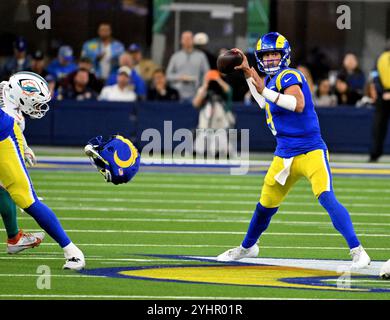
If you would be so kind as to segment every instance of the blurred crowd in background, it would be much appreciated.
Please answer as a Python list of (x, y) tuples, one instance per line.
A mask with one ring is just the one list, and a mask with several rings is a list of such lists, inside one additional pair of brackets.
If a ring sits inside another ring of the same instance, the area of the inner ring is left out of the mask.
[[(207, 48), (210, 39), (206, 33), (198, 33), (194, 35), (191, 31), (186, 31), (181, 34), (181, 49), (171, 56), (167, 66), (159, 66), (143, 54), (143, 49), (138, 43), (124, 44), (116, 40), (109, 23), (101, 23), (98, 28), (96, 37), (84, 42), (81, 52), (75, 52), (69, 44), (59, 47), (57, 56), (51, 59), (43, 51), (30, 52), (28, 42), (22, 37), (17, 38), (13, 44), (14, 52), (13, 56), (5, 57), (0, 68), (0, 80), (7, 80), (10, 75), (21, 70), (28, 70), (40, 74), (49, 84), (54, 100), (70, 100), (142, 101), (146, 100), (179, 101), (194, 101), (199, 89), (212, 91), (224, 99), (226, 106), (233, 102), (253, 103), (243, 75), (239, 72), (224, 76), (215, 71), (217, 56), (228, 49), (222, 48), (217, 52), (209, 52)], [(335, 107), (341, 105), (346, 105), (359, 107), (372, 105), (377, 98), (375, 83), (375, 71), (369, 75), (362, 73), (357, 56), (352, 53), (347, 53), (341, 62), (339, 70), (331, 70), (320, 58), (295, 66), (304, 74), (310, 85), (316, 107)], [(248, 50), (247, 55), (252, 65), (256, 67), (253, 51)], [(375, 59), (373, 56), (373, 68)]]

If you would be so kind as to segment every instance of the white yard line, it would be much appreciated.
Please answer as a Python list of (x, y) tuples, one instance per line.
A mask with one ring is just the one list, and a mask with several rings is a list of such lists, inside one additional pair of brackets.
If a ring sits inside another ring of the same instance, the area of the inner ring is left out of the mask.
[[(262, 183), (264, 179), (264, 176), (255, 175), (237, 176), (222, 175), (214, 176), (207, 175), (185, 174), (187, 173), (179, 174), (169, 173), (169, 175), (175, 175), (175, 177), (171, 177), (166, 175), (160, 175), (162, 173), (152, 174), (146, 173), (142, 175), (142, 182), (153, 183), (165, 183), (176, 182), (180, 183), (182, 181), (188, 183), (188, 179), (190, 178), (192, 182), (202, 182), (206, 181), (210, 183), (227, 182), (232, 185), (240, 185), (239, 182), (255, 186)], [(35, 181), (73, 181), (76, 179), (81, 180), (97, 181), (95, 173), (83, 174), (75, 176), (73, 172), (63, 171), (65, 172), (54, 172), (50, 175), (46, 174), (40, 174), (34, 177)], [(377, 178), (371, 176), (365, 177), (364, 176), (365, 185), (377, 186), (378, 185), (387, 185), (387, 179)], [(340, 185), (356, 185), (355, 177), (338, 177), (338, 176), (333, 179), (335, 184)], [(302, 177), (302, 182), (305, 181)], [(141, 178), (137, 179), (141, 181)], [(361, 179), (360, 175), (358, 178)]]
[[(192, 198), (195, 196), (200, 198), (204, 197), (208, 198), (209, 197), (213, 198), (217, 197), (230, 198), (258, 198), (260, 193), (259, 192), (251, 193), (246, 192), (244, 193), (236, 192), (232, 193), (220, 192), (198, 192), (194, 195), (195, 194), (190, 194), (186, 191), (172, 191), (166, 192), (142, 191), (132, 190), (130, 195), (153, 196), (161, 196), (165, 197), (170, 196), (180, 196), (187, 195)], [(82, 190), (82, 192), (79, 190), (68, 190), (64, 189), (60, 190), (46, 189), (38, 189), (39, 193), (50, 194), (68, 194), (72, 195), (75, 194), (79, 196), (81, 192), (83, 196), (84, 195), (105, 195), (112, 196), (112, 190)], [(358, 196), (338, 195), (337, 198), (340, 199), (359, 200), (382, 199), (384, 197), (380, 195), (376, 196)], [(289, 194), (287, 198), (305, 199), (309, 199), (314, 200), (315, 198), (313, 194), (310, 192), (301, 195), (297, 194)], [(121, 195), (125, 196), (129, 196), (130, 191), (115, 191), (115, 195), (117, 196)]]
[[(111, 197), (105, 198), (101, 198), (81, 197), (79, 200), (83, 202), (88, 202), (123, 203), (158, 203), (189, 204), (204, 204), (219, 205), (223, 204), (236, 205), (253, 205), (255, 201), (247, 201), (225, 200), (206, 200), (202, 199), (196, 200), (165, 199), (153, 199), (147, 198), (143, 199), (135, 198), (131, 198), (127, 199), (123, 198), (115, 198)], [(390, 208), (390, 203), (357, 203), (344, 203), (345, 206), (356, 207), (362, 207), (385, 208)], [(320, 206), (317, 202), (310, 203), (302, 202), (294, 202), (284, 201), (282, 205), (297, 206)], [(67, 197), (45, 197), (45, 201), (59, 201), (63, 202), (65, 201), (69, 202), (71, 200)]]
[[(174, 183), (164, 184), (163, 178), (159, 183), (154, 184), (148, 183), (139, 183), (133, 184), (139, 188), (142, 187), (146, 188), (171, 189), (186, 189), (193, 190), (191, 189), (209, 190), (246, 190), (257, 191), (261, 186), (261, 182), (257, 187), (256, 185), (250, 186), (244, 186), (240, 184), (234, 185), (213, 185), (208, 183), (200, 184), (194, 184), (184, 183), (186, 184)], [(34, 184), (41, 186), (56, 186), (79, 187), (92, 187), (102, 189), (100, 188), (106, 189), (113, 190), (113, 186), (107, 184), (95, 182), (62, 182), (40, 181), (38, 184), (36, 180)], [(390, 193), (390, 189), (368, 188), (364, 188), (360, 185), (356, 185), (356, 188), (343, 188), (335, 187), (337, 192), (347, 192), (378, 193)], [(308, 183), (305, 187), (297, 185), (293, 187), (293, 190), (301, 190), (310, 191), (310, 185)], [(128, 186), (129, 194), (133, 186)]]
[[(119, 222), (168, 222), (191, 223), (241, 223), (248, 224), (250, 219), (184, 219), (166, 218), (168, 219), (160, 218), (115, 218), (85, 217), (82, 218), (78, 217), (61, 217), (60, 220), (63, 221), (96, 221)], [(285, 224), (302, 225), (317, 226), (317, 225), (333, 227), (330, 221), (329, 222), (309, 221), (294, 221), (292, 220), (284, 221), (273, 219), (271, 224)], [(354, 222), (354, 225), (371, 226), (381, 226), (390, 227), (390, 223), (380, 223), (358, 222)], [(20, 217), (19, 220), (24, 220), (31, 221), (31, 217)]]
[[(173, 261), (177, 262), (179, 260), (175, 259), (157, 259), (159, 258), (153, 259), (134, 259), (128, 258), (130, 259), (124, 258), (92, 258), (88, 256), (87, 259), (93, 261), (105, 261), (126, 262), (153, 262), (157, 263), (162, 262), (169, 262)], [(36, 255), (31, 255), (29, 256), (20, 256), (4, 257), (0, 256), (0, 260), (64, 260), (64, 257), (51, 257)], [(190, 260), (186, 259), (188, 260), (180, 260), (183, 261), (192, 261), (194, 260)]]
[[(343, 278), (342, 280), (343, 282), (358, 283), (377, 283), (381, 284), (381, 287), (386, 286), (390, 286), (390, 283), (385, 283), (385, 281), (383, 280), (371, 280), (355, 279), (351, 279)], [(321, 281), (328, 282), (336, 282), (336, 283), (341, 280), (338, 279), (325, 279)]]
[[(81, 247), (85, 246), (96, 247), (145, 247), (143, 248), (152, 247), (161, 247), (184, 248), (229, 248), (237, 246), (237, 243), (229, 245), (229, 244), (224, 245), (212, 244), (156, 244), (134, 244), (112, 243), (77, 243)], [(260, 245), (260, 249), (281, 249), (304, 250), (339, 250), (348, 251), (347, 247), (328, 247), (320, 246), (322, 247), (304, 246), (268, 246)], [(390, 248), (370, 247), (365, 247), (366, 250), (379, 251), (390, 251)], [(43, 243), (39, 246), (58, 246), (58, 244), (54, 243)]]
[[(91, 278), (89, 277), (96, 278), (106, 278), (106, 276), (102, 276), (86, 275), (76, 274), (72, 275), (60, 274), (50, 274), (50, 277), (67, 278)], [(38, 277), (42, 274), (20, 274), (14, 273), (16, 274), (0, 274), (0, 277)]]
[[(201, 234), (224, 235), (245, 235), (247, 232), (235, 231), (208, 231), (196, 230), (198, 231), (190, 230), (150, 230), (126, 230), (94, 229), (67, 229), (66, 232), (79, 233), (118, 233), (141, 234), (178, 234), (182, 235), (189, 234)], [(313, 236), (317, 237), (320, 236), (338, 237), (342, 236), (338, 233), (314, 233), (274, 232), (266, 232), (265, 235), (268, 236)], [(390, 237), (390, 234), (374, 234), (361, 233), (356, 236), (367, 237)], [(29, 231), (34, 232), (38, 232), (42, 229), (30, 229)], [(5, 229), (0, 229), (0, 231), (5, 231)]]
[[(237, 214), (252, 214), (251, 210), (229, 210), (223, 209), (219, 210), (207, 209), (171, 209), (155, 208), (119, 207), (87, 206), (81, 206), (50, 206), (53, 210), (76, 211), (96, 211), (109, 212), (111, 213), (116, 211), (121, 212), (148, 212), (154, 214), (168, 213), (177, 215), (180, 213), (207, 213), (230, 214), (234, 213)], [(276, 214), (281, 215), (310, 215), (327, 216), (327, 212), (313, 211), (293, 211), (282, 209)], [(390, 213), (358, 213), (352, 212), (351, 215), (354, 216), (379, 217), (390, 217)]]

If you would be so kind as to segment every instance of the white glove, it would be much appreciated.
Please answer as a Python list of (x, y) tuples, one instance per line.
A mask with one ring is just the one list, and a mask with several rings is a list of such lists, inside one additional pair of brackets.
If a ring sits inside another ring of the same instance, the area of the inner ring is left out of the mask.
[(106, 169), (102, 169), (98, 171), (103, 175), (103, 176), (106, 182), (108, 182), (108, 183), (112, 181), (112, 177), (110, 171)]
[(25, 163), (27, 167), (33, 167), (37, 162), (36, 157), (33, 151), (30, 147), (26, 146), (25, 145), (24, 152), (24, 157)]

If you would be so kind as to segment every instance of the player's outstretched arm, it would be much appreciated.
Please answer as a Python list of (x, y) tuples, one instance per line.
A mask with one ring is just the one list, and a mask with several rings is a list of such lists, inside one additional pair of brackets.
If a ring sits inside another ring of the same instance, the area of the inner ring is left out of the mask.
[[(242, 70), (245, 76), (251, 94), (262, 110), (263, 109), (264, 109), (266, 104), (265, 99), (264, 97), (260, 95), (255, 85), (255, 81), (252, 74), (253, 73), (252, 69), (254, 68), (250, 68), (249, 63), (246, 56), (245, 55), (240, 49), (236, 48), (232, 49), (232, 50), (237, 52), (241, 55), (243, 60), (241, 64), (241, 65), (235, 67), (236, 70)], [(257, 73), (255, 74), (260, 78)]]

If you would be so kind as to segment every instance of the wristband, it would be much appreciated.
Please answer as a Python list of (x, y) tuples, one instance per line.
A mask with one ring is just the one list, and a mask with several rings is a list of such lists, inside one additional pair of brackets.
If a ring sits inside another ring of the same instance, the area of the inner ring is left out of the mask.
[(265, 87), (262, 92), (262, 96), (267, 99), (281, 107), (290, 111), (295, 111), (297, 102), (296, 98), (294, 96), (286, 94), (282, 94), (269, 89)]

